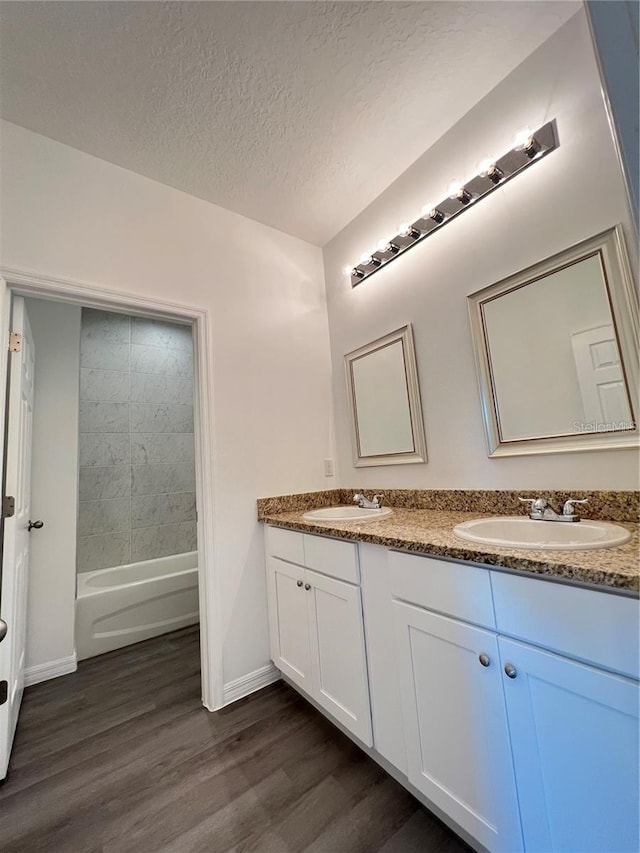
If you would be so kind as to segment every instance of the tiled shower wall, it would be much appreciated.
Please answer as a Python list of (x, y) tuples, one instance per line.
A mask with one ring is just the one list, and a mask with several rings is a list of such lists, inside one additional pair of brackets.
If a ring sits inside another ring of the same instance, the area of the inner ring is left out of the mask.
[(80, 573), (195, 550), (196, 544), (193, 409), (193, 356), (191, 327), (90, 309), (83, 309), (81, 327), (80, 387), (79, 500), (77, 568)]

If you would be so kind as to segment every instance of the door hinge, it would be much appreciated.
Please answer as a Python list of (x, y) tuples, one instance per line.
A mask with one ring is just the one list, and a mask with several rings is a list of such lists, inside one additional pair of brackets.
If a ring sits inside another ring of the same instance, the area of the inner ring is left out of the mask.
[(21, 348), (22, 340), (22, 334), (15, 332), (10, 332), (9, 339), (9, 352), (19, 352)]
[(8, 697), (8, 682), (5, 680), (0, 681), (0, 705), (6, 704)]
[(5, 518), (9, 518), (15, 516), (15, 497), (7, 495), (2, 498), (2, 516)]

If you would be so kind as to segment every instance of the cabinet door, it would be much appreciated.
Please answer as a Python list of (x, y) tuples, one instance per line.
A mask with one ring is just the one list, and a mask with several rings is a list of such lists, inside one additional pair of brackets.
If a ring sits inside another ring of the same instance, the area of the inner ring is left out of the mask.
[(639, 695), (637, 682), (500, 636), (499, 642), (502, 666), (509, 664), (516, 668), (511, 679), (503, 676), (526, 850), (577, 853), (639, 851), (638, 709)]
[(308, 627), (308, 615), (306, 595), (304, 585), (305, 571), (302, 567), (271, 557), (268, 560), (268, 579), (269, 619), (271, 654), (275, 665), (296, 684), (310, 694), (312, 689)]
[(307, 570), (309, 625), (311, 656), (311, 665), (313, 676), (313, 696), (319, 704), (368, 746), (372, 746), (372, 733), (362, 611), (359, 587)]
[(395, 620), (407, 754), (409, 781), (492, 853), (512, 853), (523, 850), (496, 634), (398, 601), (394, 601)]

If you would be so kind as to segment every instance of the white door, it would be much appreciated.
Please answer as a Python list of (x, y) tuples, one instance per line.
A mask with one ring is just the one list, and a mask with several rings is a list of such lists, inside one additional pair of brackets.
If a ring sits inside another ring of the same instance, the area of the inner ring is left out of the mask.
[(586, 421), (601, 424), (627, 422), (631, 420), (630, 410), (614, 327), (609, 324), (571, 334), (571, 340)]
[(24, 687), (27, 591), (29, 560), (29, 528), (33, 397), (35, 356), (32, 337), (23, 299), (15, 296), (12, 305), (12, 330), (20, 336), (20, 350), (10, 354), (9, 371), (9, 394), (7, 414), (7, 434), (5, 495), (15, 499), (14, 515), (4, 518), (4, 535), (0, 592), (0, 616), (7, 625), (7, 634), (0, 646), (0, 679), (7, 682), (7, 701), (0, 706), (0, 779), (6, 776), (9, 759)]
[(499, 644), (503, 667), (511, 665), (512, 678), (503, 677), (526, 850), (554, 853), (637, 853), (640, 841), (639, 814), (639, 690), (637, 682), (518, 642), (500, 637)]
[(305, 571), (302, 567), (286, 562), (271, 556), (268, 560), (268, 590), (270, 617), (269, 621), (271, 653), (274, 664), (297, 685), (311, 695), (312, 689), (308, 628), (307, 602), (304, 585)]
[[(404, 603), (394, 601), (394, 609), (409, 779), (424, 795), (493, 853), (516, 853), (523, 849), (496, 634)], [(545, 848), (529, 848), (539, 853)]]
[(372, 746), (373, 742), (362, 611), (359, 587), (307, 570), (305, 574), (305, 588), (308, 594), (310, 644), (313, 681), (313, 696), (319, 704), (368, 746)]

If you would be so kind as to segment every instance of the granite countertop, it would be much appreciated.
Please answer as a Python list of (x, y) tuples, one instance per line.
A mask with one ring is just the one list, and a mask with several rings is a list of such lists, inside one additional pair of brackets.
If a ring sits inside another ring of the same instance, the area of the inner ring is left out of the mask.
[(492, 517), (493, 513), (397, 508), (393, 506), (393, 514), (382, 519), (362, 522), (308, 521), (302, 515), (310, 509), (280, 512), (262, 512), (259, 519), (270, 525), (343, 539), (371, 543), (418, 553), (516, 570), (636, 594), (640, 591), (640, 577), (638, 524), (626, 522), (614, 522), (632, 532), (632, 539), (625, 545), (610, 549), (567, 551), (551, 551), (511, 549), (466, 542), (455, 537), (452, 530), (455, 525), (478, 517)]

